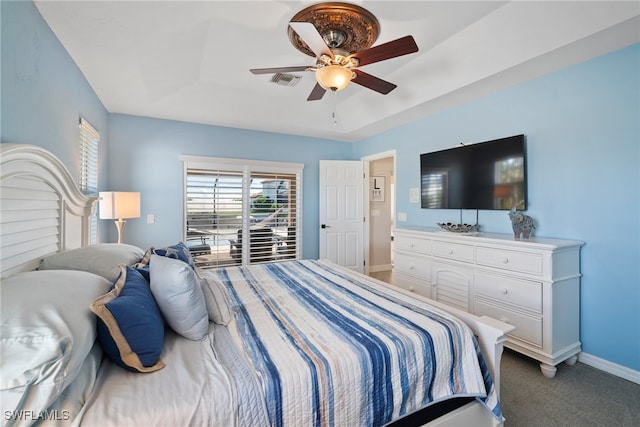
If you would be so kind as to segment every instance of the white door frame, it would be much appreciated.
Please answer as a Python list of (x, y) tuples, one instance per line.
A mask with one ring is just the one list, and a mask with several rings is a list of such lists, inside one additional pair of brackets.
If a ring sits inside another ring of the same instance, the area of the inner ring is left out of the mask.
[[(369, 230), (370, 218), (370, 202), (369, 173), (370, 162), (376, 160), (391, 157), (393, 158), (393, 168), (394, 176), (396, 176), (397, 167), (396, 166), (396, 149), (387, 151), (362, 157), (360, 158), (363, 163), (363, 170), (365, 175), (363, 197), (363, 214), (365, 218), (365, 225), (363, 232), (364, 258), (365, 262), (364, 269), (364, 274), (369, 274), (370, 258), (369, 254), (370, 234)], [(396, 212), (395, 199), (392, 208), (394, 214), (394, 218), (396, 218)]]

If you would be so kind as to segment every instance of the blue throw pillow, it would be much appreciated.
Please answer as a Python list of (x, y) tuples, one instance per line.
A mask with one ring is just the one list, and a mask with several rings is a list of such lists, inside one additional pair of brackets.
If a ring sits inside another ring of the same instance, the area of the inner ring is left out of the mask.
[(157, 255), (180, 260), (188, 264), (191, 268), (195, 269), (195, 263), (189, 249), (182, 241), (177, 244), (163, 248), (153, 249), (153, 253)]
[(164, 338), (164, 321), (146, 280), (138, 271), (130, 267), (121, 265), (121, 275), (110, 292), (94, 300), (90, 306), (91, 310), (98, 316), (97, 334), (104, 351), (113, 362), (126, 369), (135, 372), (152, 372), (163, 368), (164, 364), (159, 358), (162, 350)]
[(147, 265), (139, 266), (137, 265), (133, 267), (143, 276), (147, 283), (148, 285), (150, 282), (150, 267), (148, 263)]
[(135, 269), (141, 273), (148, 283), (150, 282), (149, 269), (150, 256), (154, 254), (155, 249), (156, 248), (152, 246), (146, 251), (142, 259), (137, 263), (132, 266)]

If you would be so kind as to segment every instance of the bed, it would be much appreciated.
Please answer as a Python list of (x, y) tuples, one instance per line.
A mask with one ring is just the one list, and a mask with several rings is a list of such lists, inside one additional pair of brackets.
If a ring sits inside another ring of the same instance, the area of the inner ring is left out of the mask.
[(2, 240), (2, 329), (1, 396), (4, 425), (35, 425), (114, 426), (137, 425), (251, 426), (354, 425), (449, 425), (498, 426), (504, 424), (500, 404), (500, 360), (505, 336), (513, 327), (486, 317), (481, 318), (444, 306), (322, 260), (298, 260), (205, 270), (193, 267), (188, 248), (181, 243), (153, 249), (113, 244), (87, 245), (88, 220), (96, 201), (79, 193), (65, 167), (50, 153), (36, 146), (2, 144), (0, 236)]

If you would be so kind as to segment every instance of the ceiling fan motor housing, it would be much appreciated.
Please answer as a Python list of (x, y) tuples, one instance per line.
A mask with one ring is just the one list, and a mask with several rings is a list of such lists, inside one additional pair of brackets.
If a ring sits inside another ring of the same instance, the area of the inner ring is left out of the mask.
[(335, 30), (331, 30), (321, 35), (323, 39), (329, 48), (340, 48), (347, 38), (347, 35), (343, 31)]
[[(292, 18), (291, 22), (311, 22), (323, 38), (328, 47), (332, 49), (339, 48), (348, 54), (352, 54), (371, 47), (378, 38), (380, 27), (378, 21), (372, 13), (357, 5), (338, 2), (327, 2), (310, 6), (300, 11)], [(310, 56), (315, 57), (314, 53), (290, 26), (288, 29), (288, 37), (295, 48)]]

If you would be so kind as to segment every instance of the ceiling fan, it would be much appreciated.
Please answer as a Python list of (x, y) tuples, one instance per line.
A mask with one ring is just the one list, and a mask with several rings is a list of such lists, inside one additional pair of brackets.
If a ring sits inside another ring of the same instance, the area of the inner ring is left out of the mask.
[(385, 95), (398, 86), (365, 72), (357, 68), (370, 64), (416, 52), (418, 47), (413, 37), (409, 35), (377, 46), (371, 47), (377, 38), (379, 31), (379, 24), (374, 15), (362, 7), (348, 3), (329, 2), (313, 5), (302, 10), (291, 19), (288, 30), (289, 38), (294, 47), (306, 54), (316, 58), (316, 64), (312, 66), (297, 66), (251, 69), (252, 74), (269, 74), (308, 71), (314, 71), (317, 82), (306, 101), (320, 100), (327, 90), (334, 92), (344, 89), (351, 81)]

